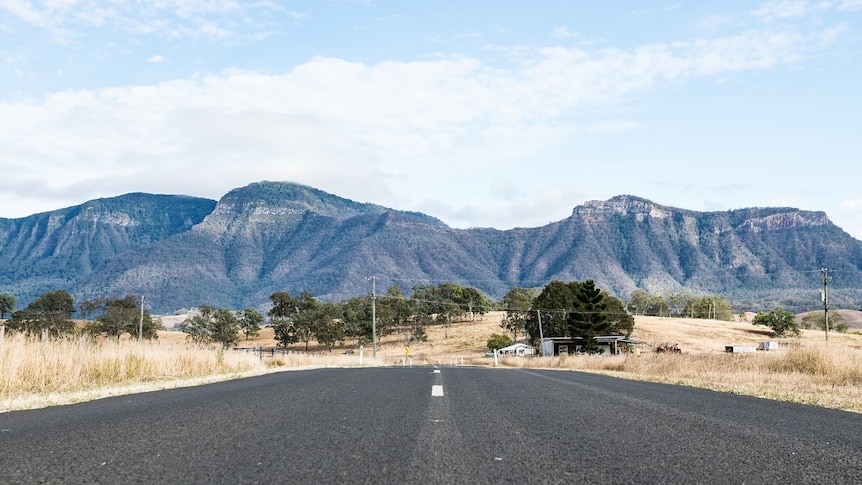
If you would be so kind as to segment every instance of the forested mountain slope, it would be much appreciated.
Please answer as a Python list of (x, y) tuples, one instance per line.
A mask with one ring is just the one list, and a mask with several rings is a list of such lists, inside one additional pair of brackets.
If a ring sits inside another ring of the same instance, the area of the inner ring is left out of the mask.
[(540, 227), (510, 229), (452, 229), (431, 216), (352, 201), (309, 187), (291, 183), (263, 182), (232, 190), (218, 202), (188, 197), (135, 194), (88, 202), (80, 206), (20, 219), (0, 219), (0, 290), (14, 294), (22, 305), (46, 290), (68, 289), (76, 299), (145, 294), (153, 311), (162, 313), (204, 304), (233, 308), (265, 305), (271, 293), (308, 291), (321, 298), (343, 298), (370, 293), (369, 275), (378, 277), (378, 293), (395, 284), (407, 292), (415, 285), (452, 282), (481, 289), (490, 296), (499, 297), (514, 286), (542, 286), (554, 278), (564, 281), (594, 279), (598, 285), (625, 299), (637, 288), (653, 293), (689, 291), (698, 294), (723, 294), (740, 308), (753, 309), (780, 303), (796, 310), (817, 308), (822, 267), (831, 268), (834, 304), (857, 309), (862, 301), (862, 243), (831, 223), (824, 213), (785, 208), (753, 208), (719, 212), (700, 212), (666, 207), (637, 197), (621, 196), (576, 207), (569, 218)]

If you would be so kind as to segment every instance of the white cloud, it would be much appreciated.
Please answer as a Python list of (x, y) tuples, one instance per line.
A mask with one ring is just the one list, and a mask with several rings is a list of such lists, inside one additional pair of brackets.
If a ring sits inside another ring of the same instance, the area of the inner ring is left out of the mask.
[(576, 38), (580, 36), (579, 32), (574, 32), (570, 31), (565, 27), (555, 27), (552, 31), (553, 36), (557, 38)]
[(752, 11), (752, 15), (764, 21), (769, 22), (780, 19), (797, 18), (802, 17), (809, 13), (812, 8), (808, 2), (801, 0), (783, 0), (763, 3), (756, 9)]
[[(555, 47), (530, 52), (530, 58), (514, 69), (497, 69), (473, 58), (453, 57), (421, 62), (386, 62), (370, 65), (331, 58), (316, 58), (282, 75), (235, 71), (146, 86), (61, 92), (45, 97), (40, 103), (0, 103), (0, 169), (5, 177), (0, 189), (0, 201), (12, 198), (52, 201), (52, 209), (98, 197), (133, 191), (188, 193), (216, 198), (233, 188), (258, 180), (295, 180), (358, 200), (378, 202), (452, 218), (459, 225), (478, 225), (477, 219), (505, 224), (482, 205), (481, 199), (498, 195), (476, 190), (477, 180), (499, 188), (523, 180), (524, 160), (541, 158), (542, 153), (577, 134), (636, 129), (637, 123), (621, 118), (615, 108), (631, 97), (686, 79), (768, 67), (801, 59), (811, 38), (804, 35), (750, 32), (733, 37), (671, 44), (652, 44), (629, 50), (590, 50)], [(523, 225), (544, 224), (571, 211), (573, 200), (583, 193), (575, 184), (561, 182), (555, 189), (529, 190), (505, 202), (506, 210), (494, 212)], [(429, 211), (428, 193), (467, 194), (456, 203), (437, 203), (440, 212)], [(575, 121), (572, 113), (589, 112), (590, 116)]]
[(154, 55), (147, 59), (147, 63), (160, 63), (164, 62), (164, 59), (162, 55)]
[(849, 12), (855, 11), (862, 10), (862, 0), (845, 0), (840, 2), (836, 9), (839, 11), (851, 11)]

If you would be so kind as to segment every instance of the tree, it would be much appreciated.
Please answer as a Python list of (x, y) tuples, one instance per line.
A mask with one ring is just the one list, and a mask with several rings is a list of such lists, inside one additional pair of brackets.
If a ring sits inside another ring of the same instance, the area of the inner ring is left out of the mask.
[(187, 338), (198, 345), (203, 345), (211, 340), (210, 330), (210, 321), (215, 310), (214, 308), (206, 305), (202, 305), (198, 308), (199, 313), (195, 315), (191, 315), (178, 325), (179, 330), (187, 334)]
[(454, 302), (462, 305), (467, 308), (472, 320), (475, 321), (475, 314), (483, 315), (486, 314), (489, 310), (490, 305), (484, 295), (477, 289), (470, 287), (466, 287), (462, 289), (460, 301)]
[(299, 341), (299, 335), (293, 321), (293, 317), (298, 311), (298, 301), (288, 292), (276, 292), (271, 295), (272, 307), (269, 313), (271, 319), (274, 332), (274, 336), (280, 347), (285, 348), (289, 345)]
[(620, 300), (610, 295), (607, 291), (603, 291), (603, 300), (606, 307), (606, 312), (610, 326), (609, 334), (616, 335), (622, 335), (628, 338), (633, 333), (634, 327), (634, 318), (627, 310), (624, 303)]
[(46, 329), (58, 337), (71, 333), (75, 330), (75, 325), (71, 318), (75, 310), (73, 297), (66, 290), (58, 290), (45, 293), (29, 304), (25, 309), (14, 312), (11, 319), (8, 323), (11, 330), (24, 331), (29, 336)]
[(329, 352), (336, 343), (343, 342), (345, 334), (344, 327), (338, 317), (342, 312), (341, 305), (336, 303), (324, 303), (317, 312), (316, 321), (314, 331), (315, 337), (319, 344), (325, 346)]
[(262, 315), (254, 308), (249, 307), (242, 311), (238, 318), (238, 323), (240, 328), (244, 334), (247, 341), (252, 336), (259, 336), (260, 326), (264, 319)]
[(493, 351), (513, 345), (513, 339), (507, 335), (496, 334), (492, 334), (487, 342), (487, 346), (489, 350)]
[(527, 289), (520, 287), (516, 287), (507, 292), (502, 301), (506, 314), (501, 324), (503, 328), (513, 332), (513, 341), (517, 341), (518, 330), (524, 331), (528, 315), (533, 304), (534, 298)]
[[(566, 321), (566, 316), (569, 310), (574, 307), (574, 296), (569, 286), (558, 280), (553, 280), (545, 286), (535, 300), (526, 320), (526, 330), (532, 339), (537, 339), (541, 336), (548, 337), (568, 337), (568, 327)], [(539, 326), (541, 320), (541, 333)]]
[(93, 300), (87, 299), (80, 303), (79, 308), (79, 313), (82, 319), (87, 320), (91, 314), (93, 315), (103, 310), (106, 302), (106, 300), (101, 298), (97, 298)]
[(227, 309), (218, 309), (213, 313), (209, 323), (210, 327), (210, 339), (215, 342), (221, 344), (224, 349), (235, 346), (239, 339), (239, 332), (240, 328), (236, 314), (232, 311)]
[(572, 338), (583, 338), (582, 349), (588, 353), (596, 353), (600, 350), (594, 337), (607, 334), (611, 328), (611, 324), (606, 313), (607, 305), (604, 301), (604, 296), (601, 290), (596, 287), (593, 280), (587, 280), (583, 283), (571, 282), (569, 285), (575, 298), (572, 311), (568, 313), (567, 322), (569, 329), (569, 333)]
[[(823, 311), (817, 311), (813, 312), (810, 312), (804, 315), (801, 320), (801, 328), (821, 330), (825, 330), (826, 324), (826, 318)], [(848, 331), (848, 326), (840, 312), (833, 310), (829, 310), (828, 313), (829, 330), (832, 330), (843, 333)]]
[(765, 312), (759, 312), (755, 317), (753, 321), (753, 325), (764, 325), (770, 327), (776, 336), (780, 337), (787, 333), (799, 336), (801, 332), (796, 322), (794, 314), (780, 308), (776, 308)]
[(315, 333), (317, 321), (321, 318), (321, 311), (323, 304), (314, 298), (311, 293), (302, 291), (296, 300), (296, 312), (293, 317), (293, 323), (300, 342), (304, 342), (306, 351), (308, 350), (308, 346), (311, 339)]
[(408, 322), (413, 312), (413, 308), (410, 301), (406, 299), (401, 290), (398, 286), (393, 285), (388, 288), (386, 296), (380, 300), (383, 305), (391, 310), (392, 323), (400, 334), (401, 327)]
[(351, 336), (353, 345), (356, 345), (358, 337), (370, 338), (371, 334), (371, 318), (372, 320), (370, 299), (365, 297), (352, 297), (341, 306), (341, 318), (345, 334)]
[(733, 319), (733, 314), (729, 301), (718, 295), (704, 297), (694, 296), (689, 298), (684, 309), (682, 311), (682, 315), (691, 318), (714, 319), (729, 321)]
[(3, 292), (5, 293), (0, 293), (0, 319), (6, 319), (7, 315), (11, 315), (15, 311), (16, 299), (12, 294)]
[(133, 295), (129, 295), (120, 299), (100, 299), (93, 301), (85, 301), (88, 313), (102, 312), (94, 321), (87, 324), (86, 331), (93, 334), (103, 333), (108, 337), (118, 338), (124, 333), (128, 333), (137, 340), (140, 327), (142, 337), (146, 339), (157, 339), (160, 326), (152, 318), (149, 311), (144, 310), (142, 322), (141, 310), (137, 298)]
[(224, 349), (236, 344), (239, 339), (239, 326), (236, 314), (232, 311), (227, 309), (218, 309), (202, 304), (199, 308), (199, 314), (191, 316), (181, 323), (178, 327), (190, 339), (195, 343), (200, 345), (211, 342), (219, 343)]
[(629, 299), (630, 306), (635, 314), (642, 315), (648, 315), (647, 311), (649, 310), (650, 304), (650, 295), (642, 290), (639, 289), (632, 292)]

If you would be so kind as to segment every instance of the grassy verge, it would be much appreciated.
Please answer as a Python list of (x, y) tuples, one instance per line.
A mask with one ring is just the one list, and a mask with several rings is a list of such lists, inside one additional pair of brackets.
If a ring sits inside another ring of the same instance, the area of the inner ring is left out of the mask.
[(19, 335), (7, 336), (0, 345), (0, 412), (18, 409), (27, 409), (83, 401), (107, 396), (193, 385), (260, 374), (278, 370), (333, 366), (356, 365), (358, 360), (339, 355), (313, 356), (298, 354), (262, 358), (255, 353), (197, 347), (181, 344), (163, 345), (156, 342), (67, 340), (44, 342), (29, 340)]
[(547, 358), (507, 358), (500, 361), (501, 366), (512, 367), (569, 369), (603, 373), (625, 378), (690, 386), (793, 402), (803, 403), (862, 413), (862, 354), (856, 349), (820, 342), (804, 342), (790, 345), (777, 351), (737, 354), (719, 352), (699, 354), (629, 354), (613, 356), (578, 356)]

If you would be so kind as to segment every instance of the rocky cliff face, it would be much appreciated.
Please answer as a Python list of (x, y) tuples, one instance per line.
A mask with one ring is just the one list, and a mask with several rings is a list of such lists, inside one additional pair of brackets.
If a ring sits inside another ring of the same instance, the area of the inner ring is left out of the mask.
[(358, 203), (298, 184), (263, 182), (231, 191), (219, 201), (172, 196), (128, 195), (22, 219), (0, 220), (0, 283), (23, 303), (47, 290), (69, 289), (77, 299), (105, 296), (119, 297), (129, 293), (146, 295), (154, 310), (163, 312), (205, 304), (235, 308), (264, 305), (272, 291), (309, 291), (322, 298), (344, 298), (368, 293), (367, 276), (376, 275), (381, 288), (396, 284), (407, 293), (414, 285), (450, 282), (476, 287), (496, 298), (515, 286), (536, 287), (555, 279), (564, 281), (594, 279), (600, 287), (626, 299), (636, 288), (652, 293), (679, 292), (722, 294), (750, 310), (780, 302), (801, 306), (817, 288), (820, 267), (836, 269), (834, 297), (853, 309), (862, 299), (862, 244), (831, 223), (824, 213), (785, 208), (753, 208), (719, 212), (699, 212), (663, 206), (634, 196), (621, 196), (576, 207), (569, 218), (545, 226), (504, 231), (485, 229), (456, 230), (427, 215)]

